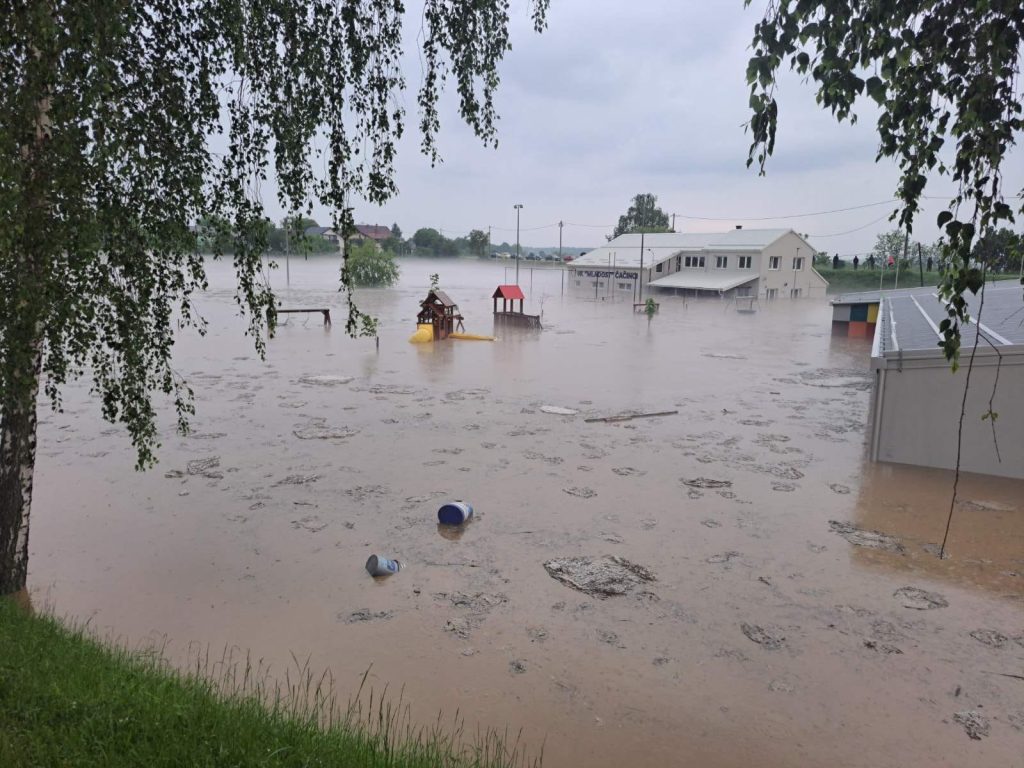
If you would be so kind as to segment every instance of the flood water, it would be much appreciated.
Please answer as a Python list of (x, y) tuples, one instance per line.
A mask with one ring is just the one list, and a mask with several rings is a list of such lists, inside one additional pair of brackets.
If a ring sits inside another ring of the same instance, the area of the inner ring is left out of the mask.
[[(240, 647), (284, 671), (294, 654), (332, 672), (344, 697), (369, 667), (372, 685), (399, 689), (423, 723), (459, 710), (472, 723), (518, 731), (547, 766), (695, 765), (704, 766), (1024, 766), (1024, 679), (1024, 642), (1024, 483), (965, 475), (945, 561), (930, 552), (944, 532), (952, 474), (865, 461), (869, 344), (830, 336), (830, 310), (825, 301), (778, 301), (750, 316), (721, 301), (664, 298), (652, 323), (624, 303), (561, 295), (561, 274), (522, 267), (529, 312), (543, 312), (544, 332), (484, 342), (407, 343), (432, 271), (462, 310), (469, 333), (491, 333), (491, 291), (505, 279), (505, 264), (405, 259), (398, 287), (358, 292), (358, 304), (381, 319), (380, 344), (346, 338), (334, 264), (295, 260), (288, 289), (283, 269), (272, 274), (284, 306), (331, 306), (336, 326), (324, 329), (318, 315), (291, 315), (259, 361), (234, 310), (230, 265), (210, 265), (211, 290), (196, 301), (210, 324), (208, 336), (182, 335), (175, 364), (197, 392), (193, 435), (176, 436), (167, 406), (159, 466), (139, 474), (124, 431), (102, 422), (84, 387), (69, 389), (63, 415), (43, 411), (33, 521), (30, 583), (37, 601), (132, 643), (166, 639), (169, 657), (185, 664), (191, 644)], [(546, 560), (617, 555), (650, 569), (657, 579), (627, 594), (602, 600), (549, 577)], [(474, 505), (478, 518), (460, 532), (438, 529), (435, 510), (448, 498)], [(896, 541), (889, 549), (858, 546), (832, 529), (830, 521), (882, 532)], [(401, 559), (406, 569), (388, 579), (370, 579), (363, 564), (374, 553)], [(586, 417), (670, 410), (677, 416), (588, 424)], [(961, 721), (973, 712), (989, 729), (972, 740)], [(579, 409), (577, 416), (547, 415), (544, 404)], [(905, 586), (942, 598), (935, 605)]]

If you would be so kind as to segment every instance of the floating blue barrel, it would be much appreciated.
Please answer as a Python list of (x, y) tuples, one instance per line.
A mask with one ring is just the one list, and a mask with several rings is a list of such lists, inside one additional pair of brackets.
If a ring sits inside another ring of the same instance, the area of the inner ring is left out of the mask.
[(456, 501), (443, 504), (438, 511), (438, 519), (440, 524), (456, 526), (461, 525), (468, 521), (473, 515), (473, 509), (471, 505), (461, 501)]

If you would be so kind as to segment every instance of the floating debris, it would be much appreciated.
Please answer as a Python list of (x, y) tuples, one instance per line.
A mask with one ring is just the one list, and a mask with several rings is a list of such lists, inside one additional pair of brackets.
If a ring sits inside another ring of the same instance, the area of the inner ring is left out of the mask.
[(386, 610), (384, 611), (373, 612), (368, 609), (361, 609), (353, 612), (345, 619), (346, 623), (355, 623), (389, 619), (393, 617), (394, 612)]
[(870, 649), (880, 651), (888, 655), (895, 654), (903, 654), (903, 651), (899, 648), (895, 646), (879, 642), (872, 639), (867, 639), (862, 642), (864, 646)]
[(608, 556), (600, 558), (580, 557), (553, 559), (543, 564), (550, 576), (572, 588), (587, 594), (602, 598), (627, 594), (637, 585), (655, 581), (655, 577), (649, 569), (617, 556)]
[(610, 416), (589, 418), (585, 419), (586, 423), (606, 422), (607, 423), (633, 420), (631, 419), (649, 418), (672, 415), (678, 414), (678, 410), (673, 410), (669, 411), (665, 411), (642, 413), (626, 413)]
[(790, 483), (777, 482), (773, 482), (771, 487), (773, 491), (782, 492), (792, 492), (796, 490), (796, 486)]
[(953, 719), (963, 727), (969, 737), (973, 740), (980, 740), (984, 737), (988, 736), (990, 732), (990, 727), (989, 720), (981, 713), (975, 710), (965, 710), (954, 714)]
[(766, 628), (753, 624), (744, 623), (741, 624), (741, 630), (745, 636), (753, 642), (769, 650), (776, 650), (782, 647), (786, 640), (785, 635), (775, 628), (770, 627)]
[(718, 564), (727, 563), (736, 558), (740, 557), (741, 553), (734, 551), (729, 551), (724, 553), (712, 556), (706, 559), (706, 562), (712, 564)]
[(192, 460), (187, 463), (187, 473), (190, 475), (205, 475), (220, 465), (220, 457), (210, 457)]
[(970, 632), (970, 636), (979, 642), (994, 648), (1003, 648), (1008, 642), (1010, 638), (994, 630), (988, 629), (979, 629)]
[(730, 488), (732, 485), (732, 481), (726, 480), (719, 480), (701, 477), (690, 479), (682, 479), (683, 484), (692, 488), (707, 489)]
[(949, 603), (943, 596), (937, 593), (925, 591), (919, 588), (907, 586), (899, 589), (894, 592), (894, 597), (900, 598), (904, 607), (917, 610), (927, 610), (948, 607)]
[(274, 486), (289, 485), (300, 485), (315, 482), (320, 479), (320, 475), (314, 474), (309, 475), (293, 474), (285, 477), (275, 483)]
[(646, 474), (646, 472), (632, 467), (614, 467), (612, 472), (620, 476), (642, 476)]
[(578, 414), (577, 410), (556, 406), (545, 405), (540, 408), (541, 412), (548, 414), (566, 416), (573, 416)]
[(597, 492), (592, 489), (585, 487), (573, 487), (561, 489), (566, 493), (580, 498), (589, 499), (597, 496)]
[(831, 529), (852, 544), (868, 548), (901, 553), (905, 551), (903, 544), (896, 538), (880, 532), (860, 529), (848, 522), (830, 520), (829, 525)]
[(837, 483), (832, 483), (828, 486), (834, 493), (842, 495), (846, 495), (850, 493), (851, 489), (844, 485)]
[(313, 533), (321, 531), (327, 527), (327, 523), (315, 516), (308, 516), (292, 521), (291, 524), (294, 529), (303, 529)]
[(313, 419), (310, 423), (296, 427), (292, 432), (298, 439), (342, 439), (352, 437), (360, 431), (345, 426), (339, 427), (334, 427), (327, 424), (325, 419)]
[(356, 378), (351, 376), (327, 375), (307, 375), (299, 378), (297, 383), (318, 386), (335, 386), (349, 384)]
[(524, 674), (527, 670), (527, 666), (523, 660), (515, 659), (510, 662), (509, 667), (510, 671), (514, 674)]

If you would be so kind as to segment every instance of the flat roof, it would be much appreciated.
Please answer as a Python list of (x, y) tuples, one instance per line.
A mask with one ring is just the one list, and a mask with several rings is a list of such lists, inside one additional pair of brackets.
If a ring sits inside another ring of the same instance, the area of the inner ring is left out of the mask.
[[(948, 314), (935, 288), (918, 288), (904, 291), (884, 292), (881, 298), (880, 322), (876, 332), (879, 336), (873, 355), (878, 356), (891, 356), (906, 352), (931, 352), (941, 354), (938, 344), (942, 337), (938, 327)], [(1021, 286), (1015, 279), (987, 284), (978, 295), (968, 294), (967, 301), (972, 320), (961, 328), (963, 350), (973, 347), (980, 328), (981, 336), (979, 349), (993, 346), (1005, 351), (1024, 348), (1024, 299)], [(981, 304), (982, 294), (984, 299), (980, 324), (973, 318)], [(861, 295), (870, 295), (879, 301), (879, 292)]]
[(645, 267), (685, 252), (718, 251), (741, 252), (759, 252), (794, 230), (777, 228), (773, 229), (737, 229), (715, 233), (675, 233), (623, 234), (604, 245), (570, 262), (570, 267), (609, 267), (613, 266), (631, 269), (640, 267), (642, 238), (644, 251), (643, 259)]
[(720, 274), (709, 272), (684, 269), (667, 276), (650, 282), (649, 286), (654, 287), (691, 289), (713, 291), (726, 291), (758, 279), (758, 273), (738, 276), (734, 273)]

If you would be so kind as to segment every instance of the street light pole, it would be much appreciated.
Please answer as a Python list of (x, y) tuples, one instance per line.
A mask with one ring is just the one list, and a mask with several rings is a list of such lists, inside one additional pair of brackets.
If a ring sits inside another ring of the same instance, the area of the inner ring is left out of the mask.
[(519, 285), (519, 270), (520, 248), (520, 212), (524, 204), (518, 203), (514, 205), (517, 213), (516, 244), (516, 285)]

